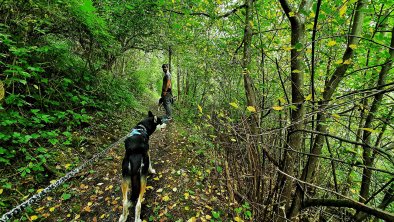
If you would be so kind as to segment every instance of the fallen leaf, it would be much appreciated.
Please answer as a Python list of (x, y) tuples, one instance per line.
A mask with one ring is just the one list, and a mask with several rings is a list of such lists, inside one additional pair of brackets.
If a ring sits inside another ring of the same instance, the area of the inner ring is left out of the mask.
[(193, 217), (187, 220), (189, 221), (186, 222), (196, 222), (196, 218), (194, 217)]
[(86, 206), (83, 210), (87, 212), (91, 212), (91, 210), (90, 206)]
[(237, 216), (238, 217), (234, 217), (234, 221), (239, 222), (243, 222), (243, 220), (241, 218)]

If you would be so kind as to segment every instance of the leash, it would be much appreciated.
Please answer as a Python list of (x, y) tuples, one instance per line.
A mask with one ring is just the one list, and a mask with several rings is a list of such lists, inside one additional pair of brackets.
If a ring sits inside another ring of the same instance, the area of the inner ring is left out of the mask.
[(34, 195), (27, 200), (12, 209), (3, 215), (0, 219), (1, 222), (5, 222), (10, 219), (17, 214), (35, 202), (41, 199), (48, 193), (56, 188), (62, 184), (66, 181), (74, 176), (87, 166), (107, 152), (110, 149), (118, 145), (123, 141), (124, 141), (127, 136), (124, 136), (124, 137), (120, 139), (116, 142), (112, 144), (107, 148), (103, 150), (81, 165), (73, 170), (69, 172), (64, 176), (59, 179), (54, 183), (50, 185), (40, 192)]

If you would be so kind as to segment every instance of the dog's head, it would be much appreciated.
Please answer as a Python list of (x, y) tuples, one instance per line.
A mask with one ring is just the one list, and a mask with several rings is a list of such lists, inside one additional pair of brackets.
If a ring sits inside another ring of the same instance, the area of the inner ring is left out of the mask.
[(148, 118), (147, 118), (140, 123), (143, 124), (147, 130), (148, 135), (151, 135), (156, 129), (160, 129), (165, 128), (166, 124), (164, 123), (163, 122), (162, 118), (159, 117), (155, 115), (150, 111), (148, 113)]

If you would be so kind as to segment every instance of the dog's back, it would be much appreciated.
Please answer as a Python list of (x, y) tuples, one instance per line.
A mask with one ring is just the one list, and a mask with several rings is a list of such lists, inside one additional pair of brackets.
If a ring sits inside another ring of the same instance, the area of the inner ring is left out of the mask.
[(149, 148), (148, 142), (143, 138), (139, 136), (131, 136), (126, 139), (125, 142), (126, 153), (122, 165), (122, 175), (124, 179), (131, 181), (131, 188), (132, 186), (131, 195), (131, 201), (135, 203), (138, 198), (140, 190), (140, 181), (142, 175), (147, 175), (149, 164), (148, 156), (147, 152)]

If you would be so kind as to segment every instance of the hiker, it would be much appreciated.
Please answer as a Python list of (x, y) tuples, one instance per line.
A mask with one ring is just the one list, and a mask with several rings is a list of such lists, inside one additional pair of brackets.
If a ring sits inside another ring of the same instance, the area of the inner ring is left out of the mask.
[(164, 73), (163, 80), (162, 88), (161, 97), (163, 101), (163, 106), (166, 112), (166, 116), (168, 120), (171, 120), (172, 118), (171, 113), (172, 115), (171, 108), (172, 99), (171, 82), (171, 75), (169, 71), (169, 64), (163, 64), (162, 67)]

